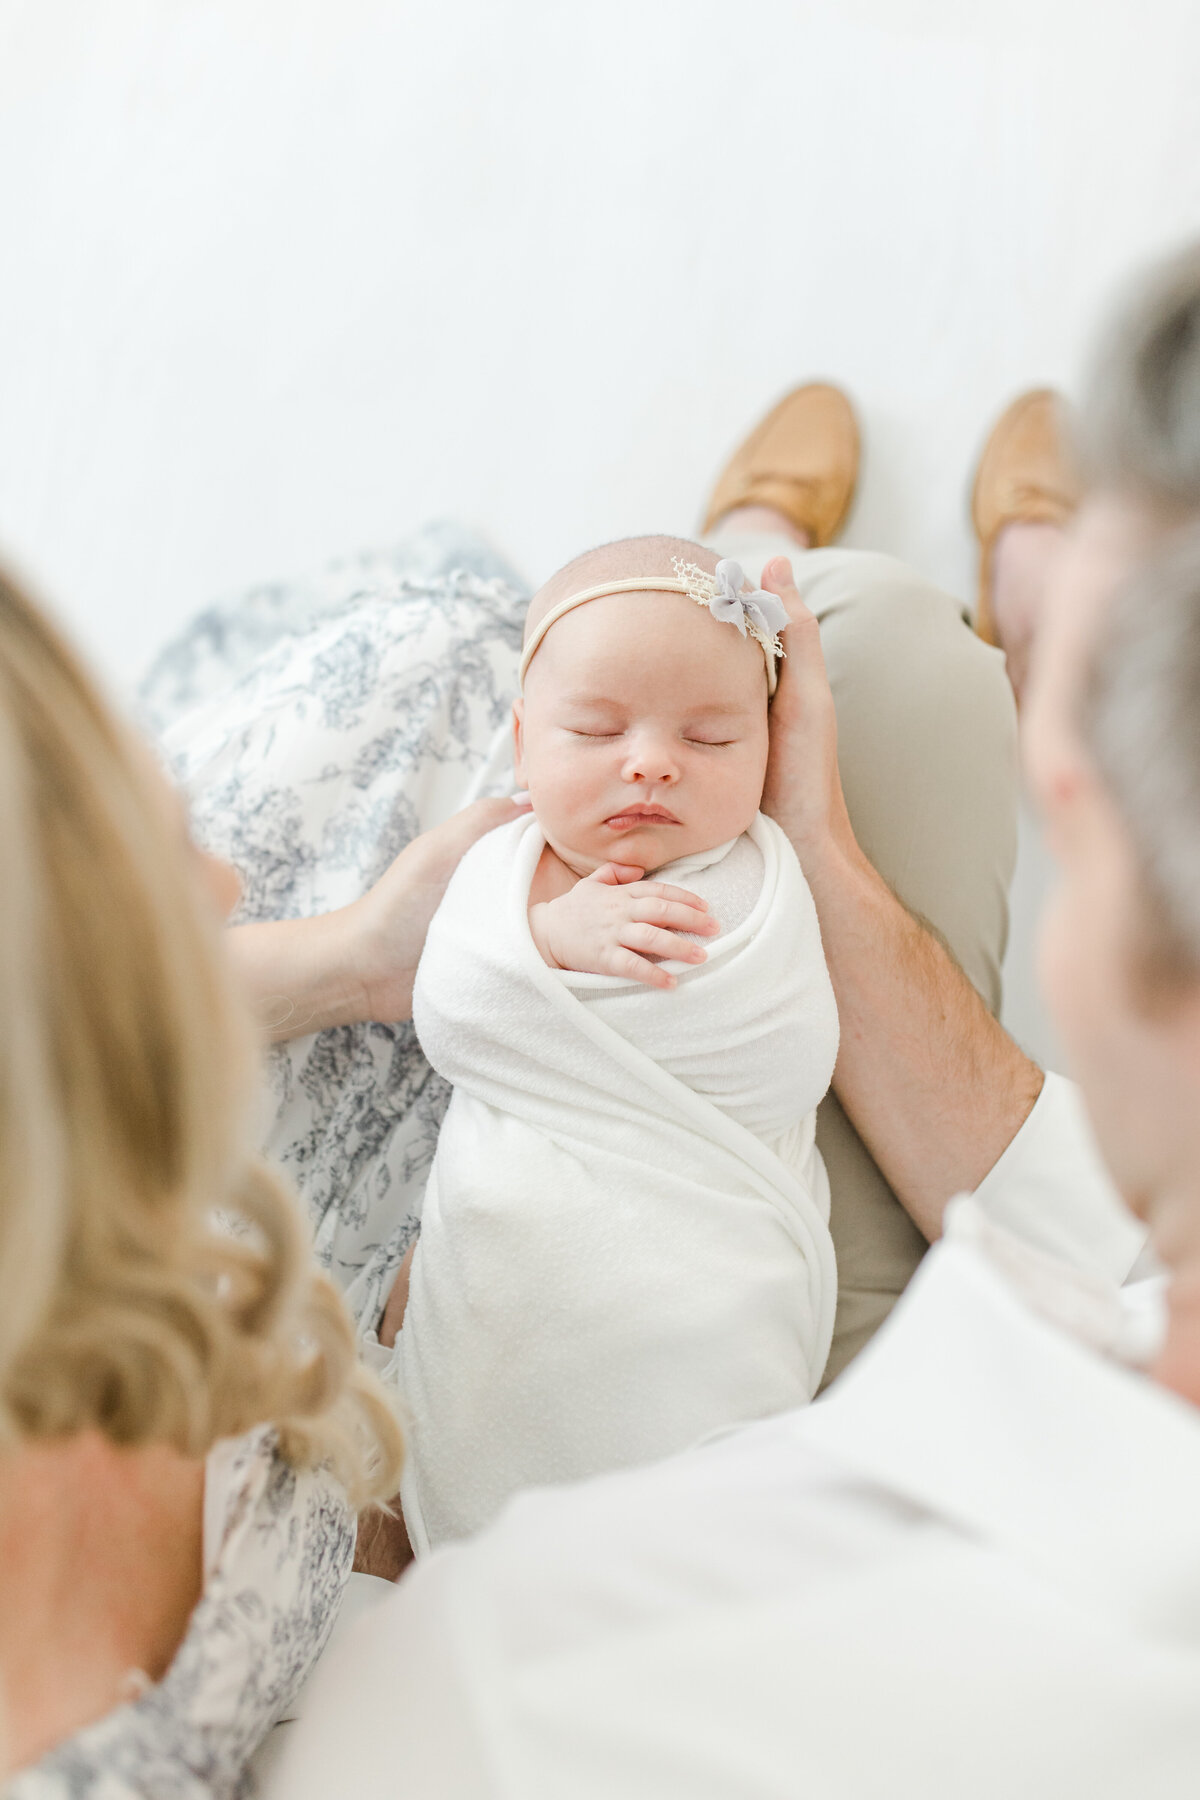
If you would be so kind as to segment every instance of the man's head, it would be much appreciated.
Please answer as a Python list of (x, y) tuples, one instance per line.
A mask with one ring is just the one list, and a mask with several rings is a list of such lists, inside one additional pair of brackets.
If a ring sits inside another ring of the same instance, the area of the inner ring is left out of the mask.
[(567, 564), (533, 597), (526, 623), (526, 642), (547, 613), (568, 595), (609, 582), (646, 577), (643, 589), (604, 596), (568, 611), (551, 626), (528, 667), (524, 694), (514, 707), (516, 766), (551, 848), (580, 875), (612, 860), (652, 870), (692, 852), (713, 848), (747, 829), (760, 805), (767, 755), (767, 674), (762, 648), (685, 595), (656, 589), (655, 579), (670, 578), (675, 556), (713, 572), (718, 559), (701, 545), (668, 537), (644, 537), (602, 546)]
[[(1098, 361), (1083, 412), (1080, 449), (1090, 489), (1065, 553), (1041, 643), (1024, 744), (1030, 780), (1044, 813), (1062, 876), (1043, 923), (1042, 976), (1108, 1161), (1129, 1202), (1152, 1219), (1157, 1246), (1178, 1271), (1177, 1291), (1200, 1269), (1200, 254), (1191, 252), (1152, 279), (1126, 309)], [(1200, 1399), (1200, 1327), (1190, 1350), (1187, 1309), (1176, 1306), (1170, 1379)]]

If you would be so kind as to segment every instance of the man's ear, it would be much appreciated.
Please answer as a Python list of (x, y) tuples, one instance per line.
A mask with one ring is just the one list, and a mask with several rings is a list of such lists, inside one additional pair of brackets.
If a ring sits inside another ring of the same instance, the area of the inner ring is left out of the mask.
[(526, 776), (524, 764), (523, 743), (524, 697), (518, 697), (513, 704), (514, 771), (519, 786), (523, 788), (526, 784)]

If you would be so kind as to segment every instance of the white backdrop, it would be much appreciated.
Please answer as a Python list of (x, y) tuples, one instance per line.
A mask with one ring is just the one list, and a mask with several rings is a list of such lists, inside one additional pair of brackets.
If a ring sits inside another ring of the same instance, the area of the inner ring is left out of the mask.
[[(588, 542), (633, 530), (693, 528), (705, 488), (755, 413), (797, 378), (827, 374), (848, 384), (863, 416), (869, 451), (849, 541), (897, 552), (962, 594), (974, 586), (963, 490), (983, 426), (1015, 387), (1074, 379), (1087, 332), (1116, 275), (1200, 225), (1200, 8), (1189, 0), (779, 0), (438, 0), (0, 0), (0, 545), (34, 577), (112, 676), (126, 683), (174, 624), (205, 599), (451, 513), (481, 526), (535, 579)], [(1017, 1027), (1036, 1043), (1042, 1030), (1021, 972), (1014, 986)]]

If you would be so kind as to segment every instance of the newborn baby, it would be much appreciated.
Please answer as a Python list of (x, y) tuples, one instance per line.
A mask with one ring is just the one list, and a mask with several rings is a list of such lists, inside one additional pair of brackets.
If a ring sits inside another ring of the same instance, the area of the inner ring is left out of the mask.
[(633, 1465), (679, 1450), (718, 1429), (811, 1399), (827, 1360), (836, 1294), (827, 1180), (814, 1141), (815, 1109), (832, 1079), (839, 1031), (813, 903), (791, 846), (760, 810), (783, 607), (773, 595), (746, 590), (740, 568), (680, 539), (644, 538), (607, 546), (570, 563), (532, 601), (515, 713), (516, 768), (534, 813), (486, 836), (465, 857), (434, 920), (417, 977), (413, 1016), (426, 1055), (455, 1086), (433, 1163), (394, 1366), (410, 1415), (410, 1453), (401, 1500), (417, 1552), (484, 1526), (517, 1488)]

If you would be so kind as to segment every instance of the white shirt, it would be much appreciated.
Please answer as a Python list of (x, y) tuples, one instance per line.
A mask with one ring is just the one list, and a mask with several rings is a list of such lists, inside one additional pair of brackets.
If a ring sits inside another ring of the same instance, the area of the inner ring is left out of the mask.
[(1143, 1243), (1102, 1176), (1073, 1089), (1051, 1077), (1031, 1119), (974, 1198), (952, 1210), (946, 1241), (932, 1252), (886, 1327), (823, 1401), (638, 1471), (519, 1496), (489, 1532), (426, 1560), (363, 1622), (324, 1668), (275, 1788), (290, 1800), (416, 1796), (427, 1800), (793, 1800), (1172, 1800), (1200, 1789), (1200, 1414), (1115, 1358), (1149, 1349), (1154, 1310), (1123, 1305), (1119, 1289)]

